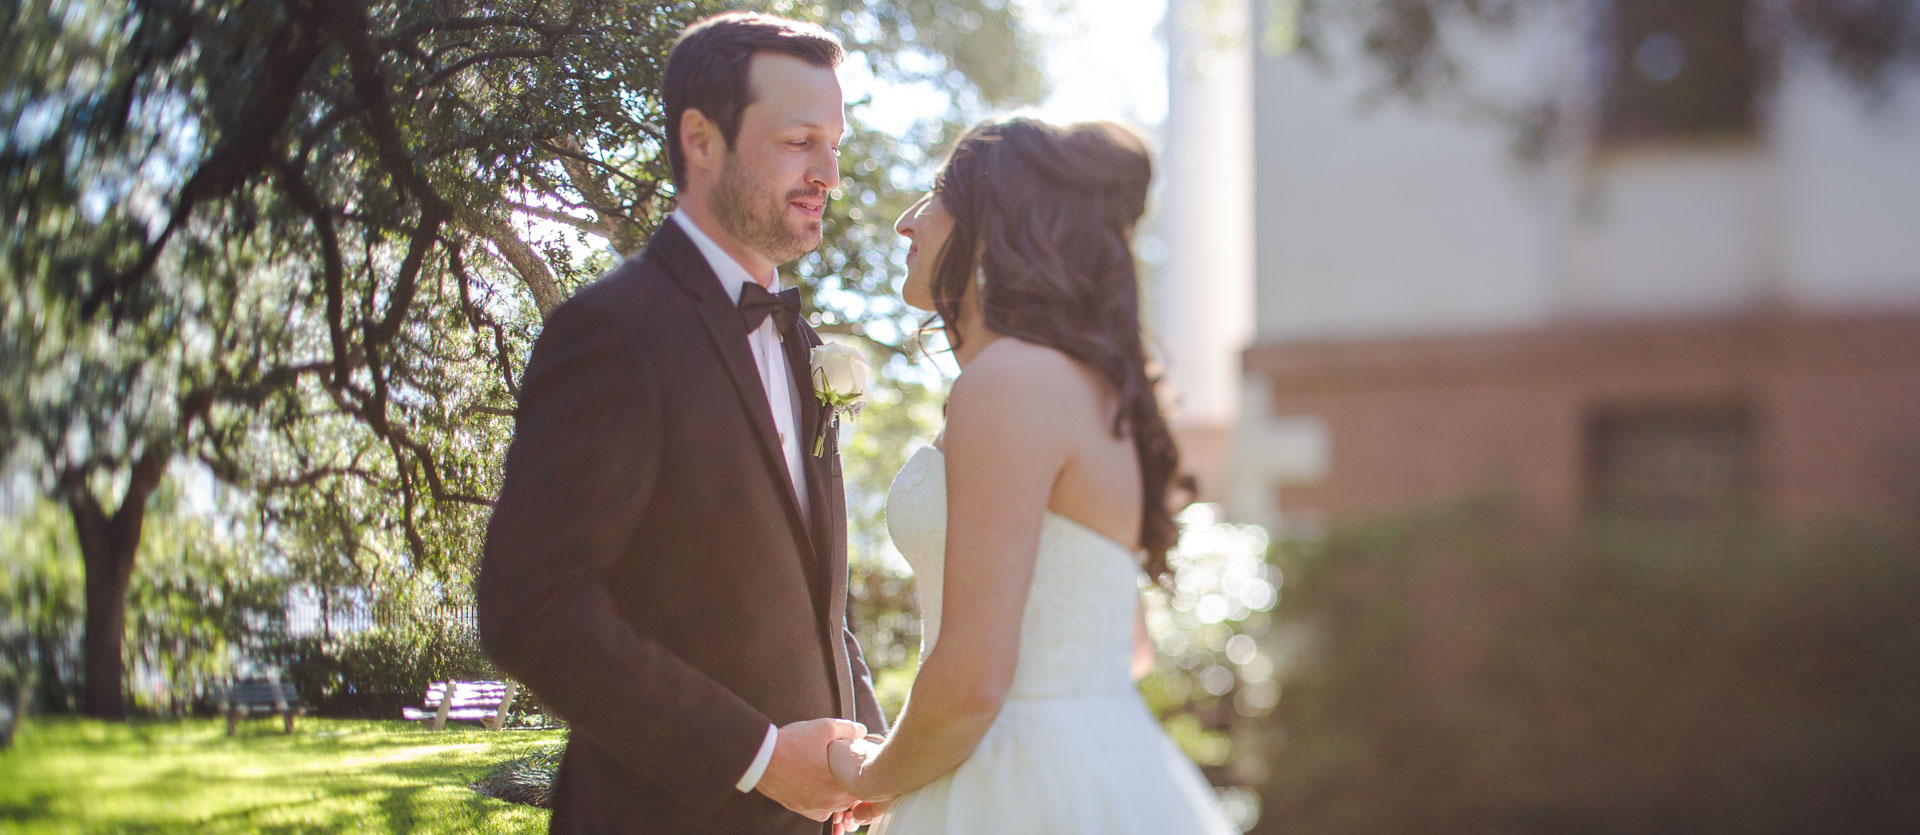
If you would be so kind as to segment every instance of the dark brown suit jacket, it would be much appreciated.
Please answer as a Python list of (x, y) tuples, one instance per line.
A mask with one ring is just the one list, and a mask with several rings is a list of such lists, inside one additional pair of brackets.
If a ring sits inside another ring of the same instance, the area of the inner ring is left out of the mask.
[(741, 316), (695, 245), (673, 221), (667, 221), (642, 253), (574, 295), (550, 315), (523, 377), (515, 436), (488, 534), (477, 593), (482, 641), (493, 659), (572, 725), (559, 775), (552, 828), (556, 832), (820, 833), (824, 827), (736, 786), (763, 742), (767, 726), (831, 716), (860, 720), (876, 733), (884, 727), (860, 651), (846, 623), (847, 576), (844, 490), (835, 434), (828, 431), (824, 457), (810, 455), (823, 416), (812, 393), (807, 352), (819, 339), (809, 328), (784, 342), (801, 419), (812, 519), (802, 519)]

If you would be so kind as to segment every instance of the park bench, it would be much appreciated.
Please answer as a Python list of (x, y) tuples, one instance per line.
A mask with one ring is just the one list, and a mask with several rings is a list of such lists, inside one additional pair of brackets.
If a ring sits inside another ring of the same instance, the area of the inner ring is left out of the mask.
[(448, 719), (480, 722), (486, 729), (497, 731), (502, 728), (518, 689), (513, 681), (449, 681), (430, 683), (423, 699), (423, 708), (403, 707), (403, 717), (409, 721), (427, 721), (433, 730), (443, 730)]
[(256, 715), (278, 715), (283, 717), (285, 732), (292, 733), (296, 717), (304, 713), (304, 707), (299, 704), (299, 698), (292, 684), (274, 679), (254, 678), (235, 680), (222, 692), (219, 703), (219, 712), (226, 717), (226, 731), (229, 736), (234, 735), (239, 719)]

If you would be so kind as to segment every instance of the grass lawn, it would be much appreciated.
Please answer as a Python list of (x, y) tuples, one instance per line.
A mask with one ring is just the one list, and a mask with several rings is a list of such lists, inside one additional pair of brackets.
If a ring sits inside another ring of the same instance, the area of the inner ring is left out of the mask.
[(226, 737), (221, 719), (109, 722), (36, 716), (0, 757), (0, 832), (297, 832), (355, 830), (383, 832), (544, 832), (548, 812), (479, 795), (467, 786), (501, 763), (561, 742), (564, 731), (485, 731), (460, 727), (436, 733), (408, 722), (302, 718), (292, 736), (282, 733), (279, 719), (245, 720), (234, 737)]

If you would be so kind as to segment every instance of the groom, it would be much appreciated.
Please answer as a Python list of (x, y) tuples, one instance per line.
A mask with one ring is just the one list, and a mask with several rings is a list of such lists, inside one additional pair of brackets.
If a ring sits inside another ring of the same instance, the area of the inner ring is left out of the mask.
[(884, 729), (864, 661), (845, 620), (847, 581), (844, 492), (835, 434), (827, 429), (811, 381), (808, 350), (821, 342), (798, 315), (797, 291), (779, 292), (777, 267), (819, 246), (827, 194), (838, 184), (837, 146), (846, 123), (835, 70), (843, 54), (837, 41), (815, 26), (768, 16), (730, 13), (695, 23), (676, 42), (665, 69), (666, 138), (679, 206), (642, 252), (553, 310), (525, 371), (505, 479), (488, 531), (477, 593), (482, 640), (491, 658), (570, 722), (572, 731), (554, 790), (554, 832), (822, 833), (830, 816), (852, 803), (825, 767), (829, 742)]

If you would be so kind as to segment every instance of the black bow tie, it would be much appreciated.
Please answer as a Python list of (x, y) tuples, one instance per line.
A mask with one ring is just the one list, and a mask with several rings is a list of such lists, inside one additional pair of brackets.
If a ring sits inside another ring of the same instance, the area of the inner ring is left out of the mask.
[(800, 307), (800, 295), (797, 288), (786, 289), (775, 295), (756, 282), (750, 281), (744, 284), (738, 303), (739, 309), (749, 333), (756, 331), (769, 315), (774, 316), (778, 332), (785, 334), (793, 329), (797, 323)]

